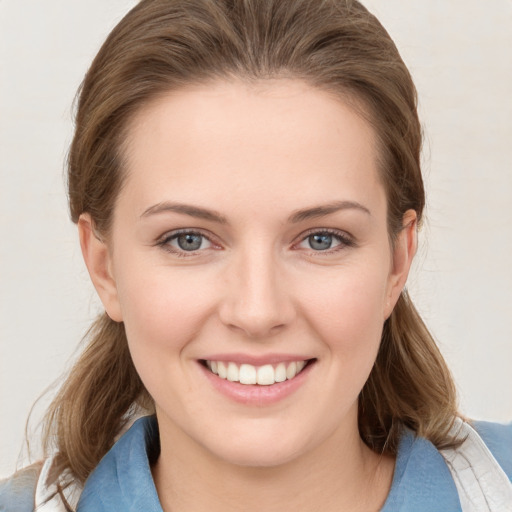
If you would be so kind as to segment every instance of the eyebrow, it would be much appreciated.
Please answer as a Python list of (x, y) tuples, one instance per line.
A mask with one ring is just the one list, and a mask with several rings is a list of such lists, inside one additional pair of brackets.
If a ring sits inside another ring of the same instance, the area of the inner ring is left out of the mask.
[[(181, 203), (165, 202), (161, 202), (148, 208), (142, 213), (141, 218), (168, 212), (178, 213), (201, 219), (219, 223), (220, 224), (228, 224), (227, 219), (216, 211), (196, 206)], [(329, 215), (344, 210), (355, 209), (371, 216), (370, 210), (356, 201), (336, 201), (328, 204), (311, 207), (295, 211), (287, 220), (291, 223), (296, 223)]]
[(311, 219), (322, 217), (338, 212), (338, 211), (354, 209), (371, 216), (370, 210), (358, 202), (345, 200), (347, 201), (337, 201), (330, 203), (296, 211), (289, 217), (288, 221), (291, 223), (296, 223)]
[(215, 211), (200, 207), (181, 203), (164, 202), (151, 206), (142, 213), (141, 218), (162, 213), (171, 212), (182, 214), (201, 219), (224, 224), (228, 223), (225, 217)]

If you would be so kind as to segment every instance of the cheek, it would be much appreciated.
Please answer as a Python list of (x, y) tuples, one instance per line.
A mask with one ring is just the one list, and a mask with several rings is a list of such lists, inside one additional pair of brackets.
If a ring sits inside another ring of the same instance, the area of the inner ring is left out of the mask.
[(171, 269), (165, 266), (145, 265), (143, 261), (138, 264), (126, 266), (118, 279), (118, 290), (121, 309), (128, 339), (134, 359), (142, 354), (147, 354), (147, 358), (163, 352), (180, 350), (195, 337), (202, 323), (212, 310), (215, 299), (213, 291), (214, 287), (208, 284), (208, 277), (203, 273), (188, 269)]
[(387, 282), (387, 269), (383, 266), (362, 265), (358, 267), (346, 268), (327, 273), (320, 279), (317, 279), (314, 286), (309, 288), (308, 300), (304, 302), (304, 313), (316, 332), (322, 337), (332, 351), (346, 355), (354, 356), (359, 353), (363, 356), (369, 350), (373, 354), (378, 347), (381, 338), (386, 300)]
[[(195, 384), (184, 369), (190, 358), (190, 350), (212, 310), (214, 288), (205, 276), (193, 271), (176, 271), (167, 267), (157, 267), (153, 264), (146, 268), (141, 264), (128, 273), (120, 280), (119, 295), (129, 348), (134, 365), (144, 385), (157, 404), (164, 406), (165, 410), (183, 411), (180, 396), (184, 389), (191, 392)], [(202, 405), (189, 403), (189, 407), (197, 407)]]

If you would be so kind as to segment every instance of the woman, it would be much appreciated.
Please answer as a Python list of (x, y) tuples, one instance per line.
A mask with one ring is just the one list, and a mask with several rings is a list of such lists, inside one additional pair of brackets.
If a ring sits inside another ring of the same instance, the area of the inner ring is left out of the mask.
[[(72, 219), (77, 223), (85, 262), (106, 312), (89, 331), (89, 343), (49, 410), (46, 423), (47, 460), (4, 484), (0, 502), (6, 509), (37, 510), (273, 510), (487, 510), (508, 510), (511, 505), (511, 428), (477, 425), (493, 454), (458, 414), (453, 383), (441, 355), (404, 289), (417, 244), (416, 235), (425, 203), (419, 160), (421, 140), (414, 85), (391, 39), (376, 19), (355, 1), (188, 1), (148, 0), (140, 2), (111, 33), (92, 65), (80, 91), (76, 130), (69, 157), (69, 194)], [(458, 464), (469, 459), (472, 479), (463, 476)], [(143, 415), (127, 432), (123, 432), (136, 417)]]

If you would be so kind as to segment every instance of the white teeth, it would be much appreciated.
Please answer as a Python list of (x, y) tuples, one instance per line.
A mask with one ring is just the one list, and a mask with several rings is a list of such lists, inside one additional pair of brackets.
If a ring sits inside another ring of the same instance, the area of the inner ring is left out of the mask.
[(240, 377), (239, 381), (243, 384), (256, 384), (257, 380), (257, 374), (256, 367), (248, 364), (242, 364), (240, 367)]
[(286, 380), (286, 367), (284, 363), (279, 363), (281, 364), (278, 364), (275, 370), (275, 381), (278, 382), (282, 382)]
[(265, 365), (258, 368), (257, 373), (257, 384), (262, 385), (271, 385), (275, 383), (275, 375), (274, 368), (270, 365)]
[(297, 364), (294, 362), (290, 362), (287, 367), (286, 372), (287, 379), (292, 379), (297, 373)]
[(218, 374), (220, 378), (226, 379), (227, 377), (227, 369), (224, 363), (222, 362), (218, 362), (217, 365)]
[(230, 362), (228, 365), (227, 372), (227, 380), (234, 382), (239, 381), (239, 371), (238, 366), (234, 363)]
[(239, 365), (233, 362), (211, 361), (207, 360), (206, 365), (214, 374), (218, 374), (219, 377), (234, 382), (240, 382), (241, 384), (252, 385), (257, 384), (266, 386), (292, 379), (306, 367), (306, 361), (302, 360), (288, 363), (280, 363), (275, 366), (269, 364), (258, 367), (248, 364), (243, 364)]

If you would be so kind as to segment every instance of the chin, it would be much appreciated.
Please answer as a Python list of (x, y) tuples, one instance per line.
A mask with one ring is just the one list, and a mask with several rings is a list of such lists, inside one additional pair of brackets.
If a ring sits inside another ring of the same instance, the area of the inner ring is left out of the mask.
[(206, 447), (213, 455), (227, 463), (242, 467), (267, 468), (282, 466), (296, 459), (309, 449), (305, 441), (289, 436), (283, 436), (282, 430), (278, 433), (273, 432), (269, 435), (262, 435), (261, 431), (256, 435), (248, 435), (244, 436), (231, 434), (222, 436), (224, 438), (217, 439), (211, 445)]
[(297, 450), (282, 450), (272, 445), (267, 445), (263, 448), (257, 447), (257, 450), (253, 447), (235, 447), (225, 450), (223, 454), (219, 454), (224, 461), (233, 465), (250, 468), (272, 468), (282, 466), (298, 458), (301, 452)]

